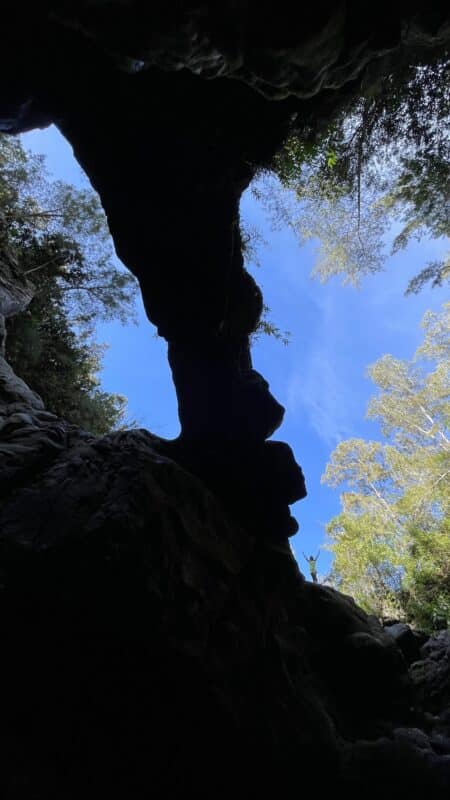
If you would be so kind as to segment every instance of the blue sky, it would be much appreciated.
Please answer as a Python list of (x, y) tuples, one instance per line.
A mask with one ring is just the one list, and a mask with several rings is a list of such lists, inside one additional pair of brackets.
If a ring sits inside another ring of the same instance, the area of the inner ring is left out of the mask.
[[(438, 310), (448, 297), (448, 289), (425, 289), (417, 296), (404, 297), (407, 281), (427, 262), (445, 249), (442, 243), (424, 241), (389, 259), (384, 272), (364, 279), (360, 289), (343, 287), (337, 278), (324, 285), (310, 278), (314, 258), (313, 245), (300, 248), (291, 231), (273, 231), (264, 211), (248, 191), (240, 204), (244, 220), (259, 229), (268, 243), (259, 253), (260, 266), (252, 269), (271, 311), (270, 318), (282, 329), (291, 333), (289, 346), (267, 337), (260, 337), (253, 349), (254, 366), (269, 380), (272, 392), (286, 408), (285, 421), (274, 437), (290, 444), (307, 477), (308, 498), (292, 506), (301, 530), (291, 541), (301, 567), (305, 566), (301, 552), (315, 553), (325, 540), (324, 524), (339, 511), (339, 492), (320, 484), (320, 479), (331, 452), (338, 442), (349, 437), (381, 438), (378, 427), (364, 418), (367, 404), (374, 388), (366, 376), (366, 367), (386, 352), (401, 358), (410, 358), (421, 340), (420, 321), (426, 309)], [(138, 302), (138, 325), (124, 327), (117, 323), (98, 325), (98, 339), (111, 345), (105, 356), (102, 382), (104, 389), (123, 394), (128, 398), (129, 416), (154, 433), (167, 438), (175, 437), (179, 432), (175, 395), (166, 358), (166, 343), (157, 337)], [(70, 147), (56, 128), (23, 134), (23, 144), (30, 150), (47, 155), (47, 167), (55, 177), (79, 186), (86, 181)], [(318, 565), (319, 573), (326, 573), (331, 563), (330, 553), (322, 551)]]

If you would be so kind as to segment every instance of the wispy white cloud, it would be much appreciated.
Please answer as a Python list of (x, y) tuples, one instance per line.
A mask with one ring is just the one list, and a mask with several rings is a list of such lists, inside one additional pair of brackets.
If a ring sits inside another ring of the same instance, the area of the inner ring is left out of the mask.
[(295, 414), (302, 410), (307, 416), (310, 425), (322, 441), (330, 448), (334, 448), (339, 441), (352, 435), (352, 410), (353, 406), (351, 393), (344, 389), (342, 372), (338, 375), (336, 365), (332, 364), (325, 349), (316, 347), (305, 368), (302, 369), (302, 373), (294, 372), (289, 381), (288, 392), (288, 409), (290, 413)]
[(318, 436), (329, 448), (333, 448), (343, 439), (355, 434), (355, 423), (358, 418), (359, 399), (356, 395), (354, 376), (355, 366), (352, 361), (351, 344), (348, 337), (348, 326), (342, 324), (339, 313), (343, 311), (336, 306), (332, 292), (325, 289), (320, 300), (317, 304), (317, 334), (308, 350), (299, 354), (300, 365), (294, 367), (288, 381), (287, 398), (288, 410), (293, 416), (301, 413), (306, 416), (309, 424)]

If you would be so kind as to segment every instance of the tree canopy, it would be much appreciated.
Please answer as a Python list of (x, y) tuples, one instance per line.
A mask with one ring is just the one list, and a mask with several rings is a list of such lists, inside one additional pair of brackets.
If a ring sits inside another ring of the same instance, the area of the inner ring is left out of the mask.
[(6, 356), (18, 374), (42, 396), (48, 408), (68, 420), (101, 435), (123, 422), (125, 416), (126, 398), (102, 391), (98, 376), (105, 346), (97, 344), (92, 336), (95, 320), (118, 319), (123, 322), (134, 317), (134, 302), (137, 286), (135, 279), (114, 261), (106, 219), (96, 194), (90, 188), (80, 189), (60, 181), (51, 181), (46, 171), (44, 158), (26, 152), (18, 138), (0, 136), (0, 205), (3, 242), (17, 265), (36, 287), (36, 293), (27, 311), (8, 320)]
[(341, 496), (342, 512), (328, 523), (327, 530), (335, 558), (333, 576), (338, 588), (351, 594), (367, 610), (380, 616), (399, 615), (425, 628), (431, 628), (440, 621), (450, 619), (450, 302), (439, 314), (428, 312), (423, 319), (424, 340), (411, 361), (403, 361), (386, 354), (369, 368), (369, 375), (379, 390), (369, 403), (368, 417), (380, 423), (385, 441), (343, 440), (333, 452), (321, 480), (333, 487), (344, 486)]
[[(57, 264), (60, 288), (64, 293), (64, 306), (70, 320), (80, 326), (89, 327), (95, 319), (109, 320), (114, 318), (124, 322), (134, 318), (134, 304), (137, 288), (136, 279), (114, 260), (114, 253), (105, 215), (97, 194), (89, 187), (81, 189), (62, 181), (51, 181), (46, 169), (44, 156), (31, 154), (24, 149), (19, 138), (0, 135), (0, 205), (6, 225), (9, 247), (24, 248), (20, 260), (26, 274), (39, 284), (42, 272)], [(29, 241), (55, 243), (55, 261), (30, 261), (30, 254), (25, 252)]]
[[(376, 74), (368, 76), (365, 82), (331, 118), (326, 127), (306, 113), (303, 120), (297, 119), (283, 148), (276, 156), (270, 169), (261, 174), (253, 192), (265, 205), (276, 224), (288, 224), (302, 242), (313, 239), (319, 245), (314, 272), (322, 281), (334, 275), (342, 275), (345, 281), (357, 285), (362, 276), (382, 270), (388, 253), (388, 234), (395, 224), (396, 234), (391, 245), (391, 253), (403, 248), (415, 237), (450, 237), (450, 57), (446, 52), (434, 56), (405, 53)], [(426, 264), (410, 282), (407, 291), (417, 293), (427, 281), (440, 286), (450, 275), (449, 257)]]

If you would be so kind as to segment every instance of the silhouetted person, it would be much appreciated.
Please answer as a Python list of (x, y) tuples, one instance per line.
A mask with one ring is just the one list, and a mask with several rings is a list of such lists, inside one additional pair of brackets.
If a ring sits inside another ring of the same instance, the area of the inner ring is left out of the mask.
[(320, 552), (320, 548), (315, 558), (311, 554), (308, 558), (303, 552), (304, 557), (308, 564), (312, 580), (314, 583), (318, 583), (317, 572), (317, 562)]

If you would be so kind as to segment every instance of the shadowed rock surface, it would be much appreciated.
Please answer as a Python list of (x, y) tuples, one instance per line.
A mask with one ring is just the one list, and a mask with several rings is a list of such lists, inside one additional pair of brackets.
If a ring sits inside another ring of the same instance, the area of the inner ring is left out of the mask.
[[(292, 4), (223, 3), (59, 2), (46, 1), (25, 9), (19, 2), (2, 12), (0, 60), (0, 127), (10, 133), (56, 122), (101, 196), (119, 256), (139, 278), (148, 315), (168, 342), (168, 355), (177, 391), (182, 434), (177, 442), (166, 442), (144, 431), (112, 434), (99, 440), (49, 413), (0, 356), (0, 588), (3, 680), (1, 686), (1, 791), (6, 800), (71, 800), (78, 797), (297, 796), (302, 791), (352, 795), (428, 791), (434, 797), (447, 797), (450, 778), (448, 634), (426, 644), (409, 670), (397, 642), (348, 598), (303, 580), (286, 540), (297, 529), (287, 507), (305, 494), (304, 479), (287, 444), (267, 440), (281, 424), (284, 411), (252, 364), (248, 340), (263, 310), (261, 292), (243, 267), (239, 226), (239, 198), (258, 168), (270, 160), (297, 114), (324, 120), (364, 78), (379, 74), (400, 47), (441, 47), (449, 38), (448, 14), (436, 3), (380, 4), (375, 8), (319, 2), (295, 15)], [(22, 311), (32, 295), (1, 252), (0, 315)]]
[[(55, 122), (74, 148), (74, 153), (100, 195), (119, 256), (139, 279), (148, 316), (168, 342), (168, 355), (177, 393), (182, 434), (177, 458), (216, 489), (220, 482), (222, 498), (247, 528), (251, 517), (261, 534), (279, 539), (294, 534), (298, 527), (287, 506), (306, 495), (304, 481), (290, 449), (267, 450), (265, 442), (281, 424), (284, 410), (271, 394), (267, 382), (252, 369), (249, 340), (262, 311), (262, 294), (243, 266), (239, 224), (239, 198), (258, 168), (269, 162), (295, 119), (308, 118), (323, 122), (364, 79), (369, 86), (401, 49), (443, 47), (450, 37), (449, 16), (439, 3), (378, 4), (369, 16), (360, 4), (323, 2), (299, 9), (291, 3), (223, 2), (143, 3), (136, 0), (97, 2), (40, 1), (24, 14), (20, 4), (8, 5), (2, 19), (2, 46), (0, 53), (0, 130), (15, 132)], [(290, 492), (272, 492), (268, 512), (261, 514), (251, 475), (264, 463), (265, 485), (281, 485), (280, 474), (289, 476)], [(241, 455), (250, 469), (239, 477), (240, 492), (229, 476), (229, 464)]]
[(450, 774), (449, 640), (446, 633), (422, 647), (422, 660), (412, 665), (410, 678), (401, 652), (375, 619), (366, 616), (351, 600), (331, 589), (305, 582), (288, 547), (254, 537), (231, 521), (223, 507), (201, 482), (165, 455), (167, 443), (143, 430), (112, 434), (98, 440), (44, 411), (35, 400), (27, 406), (22, 393), (1, 403), (2, 418), (15, 420), (0, 431), (2, 503), (0, 513), (0, 577), (2, 664), (1, 768), (2, 795), (9, 800), (111, 796), (117, 797), (245, 796), (252, 792), (298, 793), (298, 779), (327, 791), (382, 791), (399, 783), (406, 790), (428, 789), (445, 798)]

